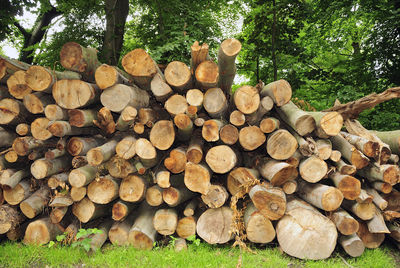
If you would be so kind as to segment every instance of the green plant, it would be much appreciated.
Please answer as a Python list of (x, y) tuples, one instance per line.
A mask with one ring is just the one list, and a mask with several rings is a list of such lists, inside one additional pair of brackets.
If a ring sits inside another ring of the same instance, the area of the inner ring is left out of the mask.
[(198, 247), (199, 245), (200, 247), (200, 242), (201, 242), (199, 238), (196, 237), (196, 235), (192, 235), (188, 237), (187, 236), (186, 240), (192, 242), (192, 244), (193, 244)]
[(103, 231), (96, 228), (90, 228), (88, 229), (79, 229), (79, 230), (76, 236), (76, 241), (75, 241), (70, 245), (74, 248), (77, 247), (81, 247), (86, 251), (88, 252), (91, 248), (91, 240), (92, 242), (91, 236), (95, 234), (101, 234), (104, 232)]

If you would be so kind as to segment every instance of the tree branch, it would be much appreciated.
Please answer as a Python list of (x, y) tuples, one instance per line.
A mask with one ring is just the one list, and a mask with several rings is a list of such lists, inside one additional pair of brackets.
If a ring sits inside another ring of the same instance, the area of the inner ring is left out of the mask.
[(16, 26), (20, 32), (21, 32), (24, 37), (24, 39), (29, 39), (31, 35), (22, 25), (20, 25), (18, 21), (14, 21), (14, 26)]

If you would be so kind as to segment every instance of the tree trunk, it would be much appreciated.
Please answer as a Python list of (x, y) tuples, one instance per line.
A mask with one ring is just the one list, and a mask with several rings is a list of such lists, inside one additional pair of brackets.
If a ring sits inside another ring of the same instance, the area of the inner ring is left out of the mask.
[(10, 231), (15, 229), (25, 221), (25, 216), (14, 207), (13, 207), (9, 205), (1, 205), (0, 208), (0, 234), (4, 234)]
[(186, 162), (187, 164), (186, 152), (186, 148), (181, 147), (177, 147), (177, 148), (172, 149), (169, 154), (169, 157), (165, 158), (164, 162), (164, 166), (172, 173), (177, 174), (183, 172), (185, 168)]
[(351, 212), (359, 218), (363, 220), (369, 220), (373, 218), (375, 213), (375, 205), (372, 203), (360, 203), (353, 201), (347, 200), (343, 200), (342, 205), (342, 207)]
[(233, 215), (233, 211), (227, 207), (222, 207), (218, 208), (214, 208), (206, 210), (199, 218), (197, 222), (196, 230), (198, 235), (209, 244), (223, 244), (228, 242), (233, 238), (233, 234), (230, 232)]
[(11, 189), (15, 187), (21, 180), (30, 176), (30, 174), (28, 170), (21, 170), (9, 169), (5, 169), (7, 170), (3, 170), (0, 174), (0, 185), (1, 185), (3, 189)]
[(219, 86), (225, 93), (229, 95), (231, 93), (231, 89), (236, 72), (236, 67), (235, 60), (241, 49), (241, 42), (233, 38), (231, 39), (227, 39), (222, 42), (219, 49), (218, 54), (218, 60), (219, 78), (220, 76), (219, 82)]
[(386, 182), (392, 185), (395, 185), (398, 181), (398, 174), (400, 174), (400, 170), (398, 166), (394, 165), (383, 164), (385, 165), (380, 165), (379, 167), (375, 165), (370, 165), (362, 169), (357, 171), (358, 174), (365, 178), (369, 181), (373, 182), (374, 181), (381, 181)]
[(256, 112), (258, 109), (260, 105), (260, 96), (258, 91), (257, 88), (250, 86), (245, 85), (237, 89), (233, 95), (233, 100), (236, 107), (239, 111), (246, 115), (248, 115)]
[(208, 44), (204, 43), (201, 45), (200, 46), (198, 41), (195, 41), (191, 47), (191, 70), (192, 74), (195, 74), (195, 71), (197, 67), (200, 63), (209, 59), (210, 58), (209, 53), (209, 48)]
[(350, 164), (348, 164), (341, 159), (339, 161), (335, 162), (334, 163), (334, 164), (339, 172), (345, 175), (353, 175), (355, 174), (357, 170), (355, 166)]
[(97, 85), (88, 83), (80, 80), (58, 80), (53, 87), (52, 93), (53, 97), (56, 102), (61, 108), (68, 109), (76, 109), (81, 107), (85, 107), (93, 103), (98, 102), (100, 95), (100, 91)]
[(23, 97), (23, 103), (25, 107), (30, 113), (35, 114), (40, 114), (44, 113), (45, 106), (54, 103), (54, 102), (53, 98), (49, 95), (44, 93), (36, 92), (38, 93), (28, 94)]

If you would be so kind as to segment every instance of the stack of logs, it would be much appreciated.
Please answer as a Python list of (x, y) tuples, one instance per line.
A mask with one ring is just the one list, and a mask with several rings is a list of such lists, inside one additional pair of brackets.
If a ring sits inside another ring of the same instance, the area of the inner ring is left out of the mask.
[[(383, 241), (386, 235), (400, 244), (400, 228), (396, 221), (400, 216), (400, 192), (396, 189), (399, 178), (400, 131), (376, 132), (366, 130), (349, 114), (365, 103), (365, 99), (348, 104), (339, 104), (324, 112), (305, 112), (291, 101), (292, 91), (290, 84), (284, 80), (255, 86), (245, 85), (230, 93), (236, 72), (235, 59), (241, 49), (240, 41), (228, 38), (220, 46), (217, 63), (210, 58), (207, 45), (195, 42), (191, 48), (191, 66), (175, 60), (165, 67), (157, 65), (144, 49), (135, 49), (122, 58), (123, 70), (98, 62), (96, 50), (71, 42), (64, 45), (60, 53), (60, 62), (67, 71), (59, 72), (40, 66), (33, 66), (2, 57), (0, 61), (0, 145), (3, 149), (0, 158), (0, 234), (11, 240), (23, 239), (26, 244), (46, 244), (65, 231), (72, 242), (78, 229), (96, 227), (104, 232), (92, 236), (92, 249), (100, 248), (107, 240), (116, 245), (129, 245), (143, 249), (151, 249), (158, 237), (174, 235), (184, 239), (196, 234), (209, 244), (222, 244), (234, 239), (239, 243), (246, 239), (254, 243), (268, 243), (276, 239), (283, 251), (292, 256), (303, 259), (321, 259), (329, 257), (338, 242), (350, 256), (360, 256), (365, 248), (377, 248)], [(372, 106), (380, 102), (379, 95), (368, 97)]]

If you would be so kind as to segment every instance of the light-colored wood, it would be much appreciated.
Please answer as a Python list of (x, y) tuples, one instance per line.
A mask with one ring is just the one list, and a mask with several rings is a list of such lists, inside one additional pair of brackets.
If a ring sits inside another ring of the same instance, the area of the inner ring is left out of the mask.
[(219, 47), (218, 56), (218, 60), (219, 78), (220, 76), (219, 82), (219, 86), (222, 90), (228, 94), (231, 94), (231, 89), (236, 72), (236, 67), (235, 60), (241, 49), (241, 43), (237, 39), (231, 38), (223, 41)]
[(330, 157), (329, 155), (329, 160), (334, 161), (332, 162), (336, 162), (340, 161), (341, 157), (341, 152), (337, 150), (332, 150), (331, 153)]
[(0, 234), (4, 234), (12, 230), (16, 229), (19, 225), (23, 223), (26, 218), (25, 217), (25, 216), (14, 207), (9, 205), (1, 205), (0, 208)]
[(292, 156), (298, 147), (297, 141), (290, 132), (284, 129), (279, 129), (272, 133), (268, 136), (266, 148), (267, 148), (267, 153), (273, 158), (277, 160), (283, 160), (287, 159)]
[(316, 140), (316, 148), (318, 157), (323, 160), (327, 160), (331, 156), (332, 150), (332, 143), (327, 139), (320, 139)]
[(3, 56), (0, 56), (0, 80), (2, 83), (4, 82), (14, 73), (21, 70), (26, 71), (31, 65), (20, 61)]
[(47, 206), (50, 199), (50, 189), (46, 186), (45, 186), (36, 191), (29, 197), (23, 201), (19, 205), (21, 210), (24, 214), (27, 217), (31, 219), (40, 214), (45, 208)]
[[(272, 99), (268, 96), (265, 96), (260, 100), (260, 104), (257, 110), (251, 114), (247, 115), (246, 116), (246, 121), (251, 125), (258, 125), (265, 115), (273, 109), (274, 103)], [(261, 123), (260, 126), (261, 128)]]
[(229, 241), (233, 238), (233, 234), (230, 232), (233, 215), (233, 211), (229, 208), (224, 206), (224, 207), (208, 209), (200, 216), (197, 222), (196, 229), (197, 234), (205, 241), (210, 244), (223, 244)]
[(300, 153), (304, 156), (308, 157), (318, 153), (317, 148), (316, 142), (315, 141), (312, 137), (308, 136), (309, 137), (303, 137), (298, 134), (298, 133), (288, 126), (286, 126), (286, 127), (296, 140), (298, 144), (298, 149)]
[(32, 194), (32, 191), (30, 187), (30, 179), (26, 179), (21, 181), (13, 188), (11, 189), (4, 189), (3, 191), (3, 195), (4, 199), (8, 204), (13, 205), (17, 205), (27, 198)]
[(249, 195), (254, 205), (262, 215), (266, 217), (271, 220), (277, 220), (281, 218), (284, 214), (286, 209), (286, 198), (285, 194), (282, 189), (275, 187), (267, 187), (260, 185), (254, 185), (250, 190)]
[(257, 164), (256, 166), (258, 170), (263, 178), (268, 180), (273, 186), (282, 186), (286, 181), (293, 180), (298, 176), (298, 172), (296, 168), (288, 163), (268, 158), (261, 158), (257, 160)]
[(262, 145), (263, 145), (266, 140), (265, 134), (261, 131), (259, 127), (255, 126), (250, 126), (242, 128), (239, 132), (239, 142), (243, 149), (248, 151), (252, 151), (258, 148)]
[(47, 129), (52, 135), (56, 137), (60, 137), (78, 135), (94, 135), (98, 133), (98, 129), (94, 128), (87, 128), (71, 126), (69, 122), (65, 121), (54, 121), (49, 123)]
[(206, 195), (211, 186), (210, 181), (212, 173), (210, 169), (209, 169), (207, 165), (199, 163), (197, 164), (191, 162), (187, 162), (185, 166), (184, 178), (184, 182), (187, 188), (192, 191), (194, 192), (198, 192)]
[(316, 133), (318, 137), (323, 138), (327, 138), (330, 136), (334, 136), (338, 135), (343, 125), (343, 117), (337, 112), (307, 112), (315, 119), (316, 123)]
[(344, 235), (339, 237), (339, 242), (342, 247), (347, 254), (352, 257), (358, 257), (362, 255), (365, 249), (364, 243), (362, 241), (358, 236), (357, 234), (351, 234), (353, 235), (344, 236)]
[(104, 140), (96, 137), (73, 137), (68, 140), (68, 142), (66, 148), (69, 154), (73, 156), (81, 156), (86, 155), (89, 150), (98, 146), (102, 145), (104, 142)]
[(289, 101), (288, 103), (277, 108), (277, 111), (283, 121), (284, 121), (289, 125), (301, 136), (309, 134), (316, 129), (316, 123), (314, 117), (303, 111), (294, 104), (293, 102)]
[(186, 153), (186, 148), (182, 147), (178, 147), (171, 150), (168, 157), (164, 159), (164, 165), (170, 172), (175, 174), (183, 172), (185, 170), (185, 166), (187, 162)]
[(260, 92), (260, 96), (262, 97), (267, 96), (271, 97), (274, 102), (277, 106), (282, 106), (290, 101), (292, 94), (292, 90), (290, 84), (285, 80), (282, 79), (277, 81), (269, 83), (270, 84), (265, 85), (261, 91)]
[(135, 149), (136, 139), (137, 141), (136, 137), (132, 136), (127, 136), (117, 143), (116, 148), (116, 155), (121, 158), (126, 160), (130, 159), (135, 156), (136, 152)]
[(139, 122), (151, 128), (158, 119), (157, 111), (151, 108), (140, 108), (138, 112), (138, 118)]
[(113, 204), (112, 211), (112, 219), (116, 221), (123, 221), (128, 218), (130, 214), (135, 214), (131, 212), (136, 208), (137, 208), (137, 204), (135, 203), (128, 202), (121, 200), (119, 200)]
[(244, 212), (243, 221), (245, 226), (246, 232), (246, 236), (248, 240), (254, 243), (268, 243), (272, 241), (275, 237), (276, 233), (271, 221), (262, 214), (257, 209), (252, 202), (249, 202), (246, 207)]
[(99, 88), (94, 84), (87, 83), (83, 81), (79, 80), (58, 80), (53, 86), (52, 95), (58, 106), (65, 109), (74, 109), (87, 106), (98, 101), (100, 92)]
[(116, 221), (111, 227), (108, 233), (108, 236), (110, 241), (113, 245), (120, 246), (125, 246), (129, 245), (128, 239), (129, 233), (129, 231), (133, 224), (135, 219), (135, 213), (131, 213), (127, 218), (122, 221)]
[(228, 174), (227, 181), (227, 188), (229, 192), (231, 195), (235, 195), (244, 190), (243, 187), (248, 187), (248, 185), (253, 185), (254, 182), (258, 181), (258, 180), (260, 176), (259, 172), (255, 169), (251, 169), (243, 167), (239, 167), (234, 169)]
[(66, 183), (68, 182), (69, 170), (68, 172), (64, 172), (53, 175), (49, 178), (47, 183), (50, 188), (51, 189), (53, 190), (57, 188), (58, 187), (65, 189), (66, 187)]
[(348, 211), (353, 213), (354, 215), (363, 220), (369, 220), (373, 218), (375, 214), (375, 205), (372, 203), (360, 203), (353, 201), (347, 200), (343, 200), (342, 205), (342, 207)]
[(52, 159), (48, 159), (42, 158), (37, 160), (33, 162), (30, 169), (32, 176), (36, 178), (37, 179), (42, 179), (51, 175), (53, 175), (69, 169), (71, 166), (71, 160), (69, 156), (61, 156), (63, 157)]
[(96, 69), (95, 74), (95, 80), (100, 89), (104, 90), (105, 89), (113, 86), (117, 84), (121, 84), (130, 85), (133, 83), (133, 78), (128, 74), (117, 67), (108, 65), (106, 64), (102, 64)]
[(15, 163), (19, 160), (17, 159), (21, 159), (18, 155), (14, 150), (10, 150), (12, 151), (8, 151), (4, 156), (4, 159), (9, 163)]
[(145, 198), (147, 203), (151, 206), (157, 207), (161, 205), (164, 202), (162, 197), (162, 193), (163, 189), (159, 186), (157, 185), (153, 185), (155, 186), (152, 186), (147, 189)]
[(44, 111), (46, 118), (52, 121), (61, 120), (68, 120), (68, 111), (62, 108), (56, 104), (50, 104), (46, 106)]
[(336, 135), (338, 136), (331, 137), (330, 139), (332, 143), (333, 149), (339, 150), (341, 153), (343, 158), (350, 162), (353, 165), (358, 169), (362, 169), (368, 165), (369, 161), (369, 159), (352, 145), (344, 138), (340, 135)]
[(203, 158), (203, 150), (204, 140), (202, 139), (201, 132), (202, 131), (198, 130), (193, 132), (187, 149), (186, 151), (186, 155), (188, 162), (191, 162), (196, 164), (200, 163)]
[(320, 158), (315, 156), (311, 156), (302, 160), (301, 161), (299, 165), (299, 173), (302, 178), (306, 181), (311, 183), (315, 183), (319, 181), (323, 178), (324, 178), (328, 171), (328, 166), (325, 161), (321, 160)]
[(192, 198), (195, 194), (195, 193), (189, 190), (184, 186), (174, 187), (172, 187), (172, 186), (168, 188), (163, 190), (163, 194), (162, 192), (164, 202), (170, 206), (171, 207), (175, 207), (184, 202)]
[(167, 84), (163, 75), (159, 73), (157, 73), (152, 79), (151, 81), (150, 88), (153, 94), (157, 101), (161, 102), (165, 102), (165, 101), (169, 96), (173, 94), (173, 91), (169, 85)]
[(388, 183), (379, 181), (375, 181), (370, 185), (372, 185), (374, 189), (385, 194), (387, 194), (391, 192), (392, 190), (392, 185), (391, 185)]
[(336, 187), (341, 191), (345, 199), (352, 200), (356, 200), (356, 198), (360, 195), (361, 191), (361, 182), (353, 176), (341, 174), (340, 172), (331, 172), (330, 174), (329, 172), (329, 177), (333, 182)]
[(367, 224), (369, 232), (376, 234), (379, 233), (381, 234), (390, 233), (389, 229), (387, 227), (383, 216), (380, 209), (376, 208), (375, 210), (375, 214), (373, 218), (367, 222)]
[(339, 161), (335, 162), (334, 163), (334, 164), (339, 172), (346, 175), (353, 175), (355, 174), (357, 170), (355, 166), (347, 163), (341, 159)]
[(186, 100), (189, 106), (194, 106), (199, 110), (203, 107), (204, 95), (202, 91), (198, 89), (189, 89), (186, 93)]
[(178, 114), (181, 114), (186, 112), (188, 107), (188, 105), (185, 97), (181, 95), (176, 94), (168, 98), (164, 105), (165, 108), (170, 115), (174, 117), (175, 116)]
[(86, 223), (97, 218), (104, 216), (109, 215), (110, 211), (110, 204), (103, 205), (101, 204), (97, 204), (91, 201), (88, 197), (84, 197), (83, 199), (78, 202), (74, 203), (72, 207), (72, 212), (81, 222)]
[(71, 170), (71, 171), (68, 178), (70, 184), (74, 187), (82, 187), (87, 185), (96, 177), (97, 169), (97, 168), (92, 166), (88, 164), (88, 165), (83, 166), (76, 169)]
[(266, 134), (271, 133), (280, 127), (280, 121), (277, 119), (273, 117), (267, 117), (263, 119), (260, 122), (259, 126), (261, 131)]
[(140, 249), (144, 249), (148, 250), (153, 248), (153, 244), (155, 241), (157, 233), (153, 225), (153, 219), (156, 212), (158, 208), (149, 206), (145, 203), (143, 203), (137, 213), (137, 217), (129, 231), (128, 237), (128, 241), (129, 245), (131, 245), (135, 248)]
[(201, 197), (202, 201), (210, 208), (217, 208), (222, 207), (225, 203), (229, 196), (229, 195), (225, 187), (221, 185), (219, 185), (211, 184), (208, 191), (206, 194), (202, 194)]
[(355, 135), (343, 131), (339, 133), (351, 144), (366, 155), (366, 156), (374, 158), (374, 157), (378, 156), (380, 147), (379, 143), (366, 139), (366, 138)]
[(145, 194), (148, 187), (148, 182), (141, 176), (136, 175), (132, 174), (123, 179), (120, 185), (119, 190), (119, 197), (123, 200), (129, 202), (137, 202), (141, 201), (145, 199)]
[(254, 87), (246, 85), (243, 86), (237, 89), (233, 95), (233, 100), (236, 107), (239, 111), (246, 115), (256, 112), (260, 105), (260, 96), (258, 90)]
[(219, 78), (219, 70), (218, 65), (214, 62), (209, 60), (205, 60), (198, 64), (195, 70), (195, 76), (196, 80), (201, 90), (206, 90), (210, 88), (214, 88), (218, 86)]
[(296, 180), (287, 180), (282, 186), (282, 188), (285, 194), (287, 195), (295, 193), (298, 189), (298, 184)]
[(359, 227), (359, 225), (358, 221), (353, 218), (348, 212), (342, 209), (338, 209), (340, 210), (335, 211), (329, 215), (328, 216), (336, 226), (338, 231), (343, 235), (350, 235), (354, 234), (358, 231)]
[(246, 121), (246, 118), (244, 114), (238, 110), (234, 110), (234, 111), (230, 113), (229, 122), (233, 125), (238, 127), (243, 126)]
[[(234, 126), (230, 124), (227, 124), (220, 129), (220, 131), (219, 135), (222, 142), (228, 145), (232, 145), (236, 143), (239, 139), (240, 136), (237, 127)], [(249, 145), (248, 141), (247, 144), (248, 145)], [(246, 140), (246, 138), (243, 139)], [(264, 138), (265, 140), (265, 135)]]
[(71, 126), (80, 127), (85, 127), (94, 126), (93, 120), (97, 120), (97, 110), (91, 109), (84, 110), (80, 109), (73, 109), (68, 111), (69, 118), (69, 122)]
[(31, 131), (32, 135), (35, 139), (42, 140), (46, 140), (52, 137), (53, 137), (53, 135), (48, 129), (48, 127), (52, 121), (51, 121), (46, 118), (36, 118), (31, 124)]
[(219, 133), (221, 129), (225, 124), (226, 123), (221, 120), (215, 119), (212, 119), (205, 121), (203, 125), (202, 126), (202, 135), (203, 139), (209, 142), (214, 142), (219, 140), (220, 138)]
[(145, 91), (136, 86), (129, 86), (121, 84), (118, 84), (106, 89), (101, 93), (100, 100), (103, 106), (109, 109), (110, 111), (120, 113), (128, 106), (131, 106), (137, 109), (149, 106), (149, 94)]
[(193, 198), (190, 202), (187, 203), (183, 211), (183, 215), (187, 217), (194, 216), (197, 208), (198, 208), (199, 204), (199, 200), (197, 198)]
[(399, 164), (400, 160), (400, 156), (396, 154), (391, 154), (391, 155), (387, 163), (392, 164)]
[(29, 125), (25, 123), (21, 123), (16, 126), (16, 133), (21, 136), (25, 136), (30, 134), (30, 125)]
[(397, 165), (393, 165), (385, 164), (379, 166), (375, 165), (371, 165), (367, 166), (361, 170), (358, 170), (357, 173), (368, 180), (369, 181), (373, 182), (374, 181), (381, 181), (394, 185), (398, 182), (398, 177), (400, 173), (400, 169)]
[(392, 153), (400, 155), (400, 131), (398, 130), (395, 130), (391, 131), (384, 131), (378, 132), (380, 131), (374, 132), (375, 135), (385, 143), (390, 146)]
[(365, 247), (371, 249), (377, 248), (381, 245), (384, 240), (385, 236), (385, 234), (381, 233), (371, 233), (368, 229), (367, 225), (363, 222), (359, 221), (359, 229), (357, 233), (357, 234), (360, 238), (364, 244)]
[(97, 204), (107, 204), (113, 201), (114, 200), (118, 197), (120, 180), (116, 180), (116, 179), (109, 175), (95, 179), (88, 185), (87, 190), (87, 195), (89, 199), (93, 202)]
[(228, 105), (226, 97), (224, 92), (219, 88), (212, 87), (214, 88), (210, 88), (205, 92), (204, 96), (203, 105), (204, 109), (205, 109), (210, 117), (215, 118), (219, 118), (223, 117), (227, 113)]
[(365, 189), (368, 194), (373, 196), (373, 203), (381, 210), (385, 210), (387, 207), (388, 206), (388, 202), (384, 199), (383, 198), (375, 189), (369, 188), (367, 188)]
[(363, 189), (361, 189), (359, 196), (356, 197), (355, 201), (359, 203), (372, 203), (373, 199), (373, 196), (369, 194)]
[(115, 153), (116, 146), (120, 140), (122, 138), (118, 136), (115, 136), (107, 142), (100, 146), (93, 148), (88, 151), (86, 155), (87, 157), (88, 163), (93, 166), (97, 166), (105, 162), (110, 159)]
[(175, 116), (174, 121), (175, 125), (177, 128), (177, 138), (181, 141), (187, 141), (191, 138), (193, 130), (193, 123), (189, 116), (185, 114), (179, 114)]
[(238, 164), (239, 160), (237, 155), (236, 152), (229, 147), (225, 145), (219, 145), (211, 148), (207, 153), (205, 159), (208, 165), (212, 171), (216, 173), (223, 174), (228, 172), (231, 170)]
[(162, 235), (170, 235), (174, 234), (177, 227), (178, 219), (178, 215), (176, 210), (171, 208), (167, 209), (158, 209), (155, 214), (153, 218), (153, 225), (157, 232), (161, 234)]
[(1, 185), (3, 189), (11, 189), (15, 187), (21, 180), (30, 176), (30, 174), (28, 170), (23, 170), (25, 169), (20, 170), (12, 169), (7, 169), (0, 172), (0, 185)]
[(140, 159), (141, 163), (146, 167), (149, 168), (154, 166), (158, 164), (157, 152), (155, 148), (152, 143), (148, 140), (144, 138), (140, 138), (136, 141), (135, 145), (135, 149), (136, 153)]
[(149, 138), (153, 146), (160, 150), (166, 150), (170, 148), (174, 142), (175, 140), (175, 131), (174, 126), (172, 121), (168, 120), (160, 120), (155, 123), (150, 132), (150, 134)]
[(46, 106), (50, 104), (54, 103), (54, 101), (51, 95), (45, 94), (46, 93), (36, 92), (38, 93), (28, 94), (23, 97), (23, 103), (26, 108), (30, 113), (35, 114), (43, 114)]
[(46, 217), (33, 221), (27, 226), (23, 242), (28, 245), (41, 245), (46, 244), (56, 239), (56, 236), (62, 234), (62, 232), (57, 225), (52, 223), (49, 217)]
[(111, 219), (107, 219), (107, 220), (101, 222), (97, 227), (101, 232), (93, 234), (89, 236), (90, 242), (90, 250), (94, 252), (101, 248), (108, 238), (108, 234), (113, 222)]
[(82, 200), (86, 196), (87, 192), (87, 188), (86, 186), (80, 187), (76, 187), (72, 186), (70, 191), (70, 195), (72, 199), (74, 202), (78, 202)]
[(26, 123), (25, 120), (27, 113), (26, 109), (20, 101), (14, 99), (8, 98), (4, 98), (0, 100), (0, 124), (5, 125), (5, 124), (10, 125), (15, 125), (21, 123)]
[(178, 236), (185, 239), (192, 236), (196, 234), (196, 230), (197, 220), (195, 217), (191, 216), (187, 216), (180, 219), (179, 220), (177, 224), (176, 232)]
[(51, 210), (50, 214), (50, 218), (52, 223), (57, 224), (55, 223), (60, 223), (62, 221), (68, 210), (68, 207), (55, 207)]
[(301, 198), (320, 209), (327, 211), (333, 211), (340, 207), (342, 203), (343, 199), (343, 195), (340, 190), (334, 187), (329, 186), (317, 183), (311, 184), (304, 181), (299, 181), (299, 187), (298, 194)]
[(180, 91), (181, 92), (186, 90), (189, 89), (192, 84), (192, 81), (191, 72), (189, 68), (185, 63), (178, 61), (173, 61), (169, 63), (164, 71), (165, 79), (168, 84), (176, 91)]
[(33, 91), (32, 90), (26, 83), (25, 77), (26, 71), (17, 71), (13, 74), (7, 79), (7, 85), (10, 95), (17, 99), (23, 99), (24, 96), (31, 93)]
[(120, 131), (124, 131), (127, 130), (132, 127), (133, 124), (138, 112), (137, 113), (137, 109), (131, 106), (126, 106), (128, 107), (125, 107), (121, 113), (121, 114), (116, 122), (116, 124), (115, 128)]

